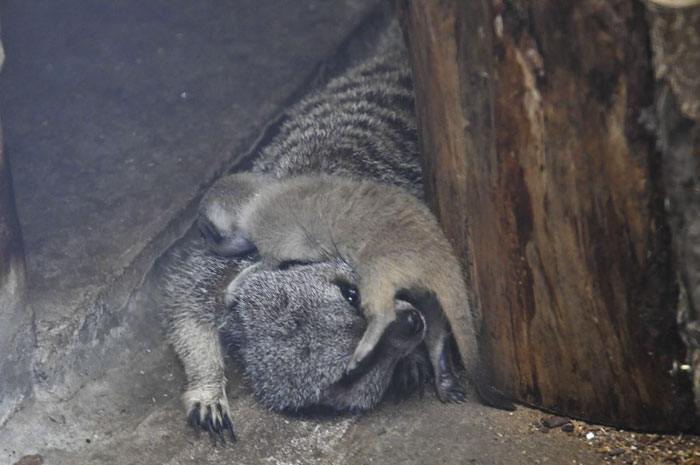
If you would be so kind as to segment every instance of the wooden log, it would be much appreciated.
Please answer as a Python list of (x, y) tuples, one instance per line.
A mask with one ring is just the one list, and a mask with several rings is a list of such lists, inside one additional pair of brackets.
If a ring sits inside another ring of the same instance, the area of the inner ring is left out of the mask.
[(397, 4), (412, 59), (427, 196), (467, 270), (484, 318), (481, 338), (483, 357), (495, 385), (524, 403), (562, 414), (605, 424), (648, 430), (682, 430), (696, 427), (689, 376), (675, 367), (684, 360), (685, 352), (676, 327), (677, 285), (657, 151), (652, 137), (639, 121), (643, 110), (651, 106), (654, 86), (644, 5), (634, 0), (524, 0), (513, 2), (478, 0), (397, 0)]
[(666, 197), (665, 205), (671, 225), (680, 292), (678, 307), (679, 331), (688, 348), (690, 365), (692, 369), (696, 410), (700, 411), (700, 1), (670, 2), (666, 0), (654, 0), (647, 3), (656, 84), (654, 112), (647, 115), (647, 125), (657, 136), (657, 145), (662, 155), (663, 178)]

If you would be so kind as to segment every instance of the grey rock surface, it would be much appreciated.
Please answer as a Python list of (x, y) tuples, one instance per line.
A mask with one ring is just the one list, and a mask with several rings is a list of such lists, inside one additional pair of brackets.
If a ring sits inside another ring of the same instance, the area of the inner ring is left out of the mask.
[(0, 107), (5, 121), (6, 147), (13, 166), (19, 215), (25, 236), (30, 297), (35, 310), (38, 342), (36, 371), (40, 395), (67, 397), (83, 382), (82, 378), (110, 361), (112, 356), (103, 340), (119, 329), (127, 297), (162, 251), (184, 232), (192, 218), (185, 213), (207, 185), (246, 151), (263, 127), (308, 80), (318, 63), (333, 52), (376, 4), (377, 0), (311, 1), (238, 0), (234, 2), (166, 0), (27, 2), (14, 0), (3, 3), (3, 33), (7, 58), (0, 82)]
[(14, 463), (27, 454), (40, 454), (47, 464), (69, 465), (78, 464), (159, 464), (182, 465), (230, 463), (241, 464), (528, 464), (595, 464), (599, 461), (584, 442), (558, 430), (544, 435), (533, 426), (543, 414), (524, 408), (512, 413), (488, 408), (471, 399), (465, 404), (441, 404), (431, 392), (395, 405), (391, 397), (384, 400), (376, 410), (363, 415), (307, 416), (269, 412), (255, 402), (235, 364), (228, 362), (228, 390), (238, 442), (214, 445), (205, 432), (198, 436), (186, 423), (186, 416), (180, 398), (185, 386), (184, 372), (152, 317), (160, 295), (157, 283), (160, 270), (157, 266), (139, 290), (131, 297), (127, 311), (132, 317), (125, 323), (124, 332), (135, 332), (127, 358), (112, 366), (104, 376), (88, 380), (71, 398), (60, 401), (35, 399), (31, 406), (21, 411), (0, 433), (0, 463)]

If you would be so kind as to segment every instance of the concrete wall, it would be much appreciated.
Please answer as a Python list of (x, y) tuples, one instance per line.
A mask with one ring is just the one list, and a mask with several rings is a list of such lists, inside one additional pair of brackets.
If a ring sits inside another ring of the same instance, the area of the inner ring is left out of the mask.
[[(34, 344), (33, 319), (30, 307), (26, 304), (26, 290), (25, 267), (21, 230), (16, 211), (9, 163), (4, 154), (2, 134), (0, 130), (0, 426), (2, 426), (19, 407), (31, 389), (31, 361)], [(4, 60), (4, 52), (0, 41), (0, 69)]]

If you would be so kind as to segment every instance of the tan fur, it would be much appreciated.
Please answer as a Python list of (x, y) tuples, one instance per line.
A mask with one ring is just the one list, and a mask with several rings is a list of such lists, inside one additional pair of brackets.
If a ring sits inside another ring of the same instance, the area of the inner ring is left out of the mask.
[[(241, 199), (245, 205), (231, 208), (230, 231), (235, 231), (256, 246), (263, 262), (307, 261), (314, 262), (337, 256), (349, 263), (359, 277), (358, 287), (363, 311), (370, 323), (348, 366), (350, 371), (373, 350), (386, 328), (395, 318), (394, 299), (400, 290), (423, 289), (434, 293), (449, 320), (464, 322), (458, 334), (463, 361), (470, 373), (476, 368), (477, 350), (475, 323), (461, 269), (445, 236), (428, 208), (413, 196), (400, 188), (369, 181), (359, 181), (333, 176), (302, 176), (276, 181), (267, 178), (259, 192)], [(436, 367), (448, 333), (446, 321), (441, 318), (429, 324), (426, 341), (432, 364)], [(226, 182), (233, 186), (237, 176), (250, 185), (252, 173), (231, 176)], [(230, 197), (225, 203), (232, 205)]]

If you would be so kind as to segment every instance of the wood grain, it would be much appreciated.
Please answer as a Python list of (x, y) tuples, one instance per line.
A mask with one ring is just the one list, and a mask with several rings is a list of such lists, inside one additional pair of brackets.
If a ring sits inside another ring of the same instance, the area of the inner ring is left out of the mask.
[(573, 417), (637, 429), (672, 430), (693, 428), (696, 422), (688, 376), (672, 370), (673, 364), (686, 356), (675, 325), (677, 294), (670, 234), (663, 207), (663, 187), (652, 136), (639, 123), (642, 110), (653, 104), (653, 79), (644, 7), (636, 1), (420, 1), (397, 1), (413, 64), (427, 197), (469, 273), (483, 317), (482, 339), (483, 357), (496, 385), (522, 402)]

